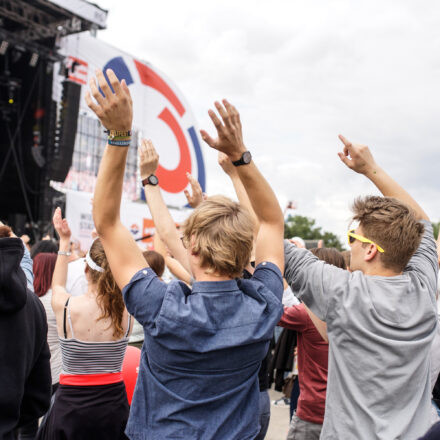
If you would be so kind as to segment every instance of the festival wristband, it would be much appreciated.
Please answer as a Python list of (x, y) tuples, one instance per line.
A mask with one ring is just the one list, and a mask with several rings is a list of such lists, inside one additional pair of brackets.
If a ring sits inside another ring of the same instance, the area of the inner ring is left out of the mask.
[(129, 147), (131, 143), (131, 137), (130, 139), (120, 140), (111, 139), (109, 138), (107, 142), (108, 144), (109, 145), (114, 146), (125, 147)]

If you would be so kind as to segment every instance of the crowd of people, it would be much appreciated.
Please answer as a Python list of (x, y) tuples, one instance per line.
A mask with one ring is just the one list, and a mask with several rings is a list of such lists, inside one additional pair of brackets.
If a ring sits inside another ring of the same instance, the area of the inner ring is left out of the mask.
[[(344, 165), (369, 179), (383, 195), (359, 197), (352, 203), (353, 223), (347, 233), (349, 252), (344, 254), (333, 248), (306, 249), (300, 239), (284, 240), (284, 216), (273, 190), (258, 169), (244, 143), (239, 111), (225, 99), (208, 112), (217, 133), (215, 138), (201, 129), (202, 139), (219, 154), (218, 162), (234, 186), (238, 202), (221, 195), (205, 196), (194, 177), (187, 175), (192, 192), (184, 191), (194, 211), (178, 229), (161, 195), (156, 174), (159, 157), (152, 142), (144, 139), (139, 147), (140, 172), (148, 206), (155, 224), (154, 251), (143, 252), (119, 218), (126, 158), (131, 139), (132, 102), (128, 86), (109, 69), (106, 77), (98, 70), (85, 99), (108, 133), (108, 143), (103, 154), (93, 198), (94, 242), (84, 255), (73, 242), (69, 225), (58, 207), (52, 220), (59, 241), (42, 240), (29, 249), (29, 238), (18, 239), (7, 225), (0, 225), (0, 439), (151, 439), (252, 440), (265, 438), (270, 420), (269, 393), (275, 328), (283, 327), (294, 335), (298, 364), (299, 395), (286, 437), (290, 440), (326, 439), (407, 440), (440, 438), (440, 421), (432, 395), (440, 370), (440, 338), (437, 307), (440, 239), (436, 243), (429, 218), (416, 201), (377, 164), (368, 147), (352, 143), (341, 135), (342, 149), (338, 156)], [(122, 370), (128, 343), (141, 348), (137, 382), (129, 405)]]

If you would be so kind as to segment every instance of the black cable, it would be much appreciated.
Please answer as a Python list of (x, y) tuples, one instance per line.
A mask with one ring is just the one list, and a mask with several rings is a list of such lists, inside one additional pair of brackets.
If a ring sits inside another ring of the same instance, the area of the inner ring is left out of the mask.
[[(12, 138), (8, 152), (6, 154), (2, 167), (0, 171), (0, 183), (6, 169), (6, 165), (8, 164), (9, 158), (13, 148), (15, 140), (17, 136), (20, 131), (22, 122), (31, 98), (37, 80), (39, 76), (40, 70), (37, 75), (35, 75), (33, 82), (31, 86), (30, 91), (27, 97), (27, 99), (23, 108), (22, 113), (18, 119), (17, 124), (16, 130)], [(8, 126), (8, 132), (9, 130), (9, 124)]]
[(18, 159), (17, 154), (14, 147), (13, 140), (9, 126), (7, 126), (7, 130), (10, 142), (10, 151), (12, 151), (20, 183), (23, 194), (26, 207), (27, 213), (31, 222), (32, 232), (33, 237), (35, 240), (36, 236), (34, 230), (34, 222), (29, 201), (26, 192), (23, 179), (22, 172)]

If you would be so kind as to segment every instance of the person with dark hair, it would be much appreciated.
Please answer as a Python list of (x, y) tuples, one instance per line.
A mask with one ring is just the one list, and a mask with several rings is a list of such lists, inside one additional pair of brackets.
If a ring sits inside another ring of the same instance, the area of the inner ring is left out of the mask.
[[(292, 417), (287, 438), (289, 440), (319, 440), (324, 418), (328, 367), (328, 342), (323, 339), (310, 316), (307, 307), (303, 303), (286, 308), (278, 325), (297, 332), (298, 362), (298, 376), (300, 392), (296, 411)], [(344, 258), (338, 250), (333, 248), (314, 248), (309, 251), (320, 259), (328, 264), (344, 269), (346, 268)]]
[(51, 394), (50, 355), (47, 339), (47, 324), (44, 309), (36, 295), (27, 288), (27, 281), (24, 273), (20, 266), (24, 253), (23, 241), (15, 237), (10, 237), (10, 229), (6, 231), (4, 226), (0, 226), (0, 274), (0, 428), (0, 439), (11, 440), (16, 438), (15, 430), (43, 416), (49, 407)]
[(67, 221), (61, 217), (61, 210), (57, 207), (53, 220), (55, 229), (60, 237), (60, 244), (52, 282), (52, 305), (56, 318), (61, 350), (62, 370), (54, 404), (38, 433), (37, 439), (48, 439), (59, 438), (91, 440), (103, 439), (110, 440), (125, 439), (124, 431), (128, 417), (129, 409), (125, 387), (122, 376), (122, 366), (131, 326), (131, 319), (125, 307), (121, 292), (114, 279), (103, 248), (99, 238), (94, 241), (85, 259), (87, 264), (86, 275), (88, 282), (88, 290), (81, 296), (72, 297), (65, 289), (71, 234)]
[(50, 239), (44, 239), (46, 240), (41, 240), (37, 242), (31, 247), (30, 254), (31, 258), (33, 259), (40, 253), (51, 253), (56, 254), (58, 250), (58, 246), (56, 242)]
[(354, 144), (340, 135), (344, 150), (338, 154), (341, 160), (348, 168), (367, 177), (383, 195), (358, 198), (353, 202), (354, 224), (347, 233), (350, 249), (350, 272), (324, 263), (311, 253), (285, 241), (285, 276), (295, 294), (304, 302), (317, 317), (326, 322), (329, 342), (329, 365), (325, 417), (321, 436), (323, 440), (349, 438), (387, 440), (391, 439), (412, 440), (424, 434), (431, 425), (430, 351), (437, 325), (435, 294), (437, 285), (438, 261), (432, 226), (427, 215), (415, 200), (376, 163), (368, 147)]
[[(51, 289), (52, 277), (57, 257), (54, 253), (39, 253), (34, 259), (33, 265), (34, 279), (34, 292), (40, 299), (45, 309), (48, 327), (47, 337), (50, 353), (50, 361), (52, 381), (52, 393), (54, 393), (58, 385), (59, 379), (59, 375), (61, 371), (61, 355), (55, 316), (51, 304)], [(19, 429), (19, 440), (33, 440), (38, 430), (38, 417)]]
[(155, 273), (160, 279), (163, 275), (165, 268), (165, 261), (162, 255), (159, 253), (153, 250), (148, 250), (150, 251), (144, 251), (143, 254), (144, 257), (150, 267)]
[[(22, 260), (21, 258), (20, 266), (25, 274), (27, 282), (27, 288), (33, 292), (33, 262), (28, 249), (25, 243), (22, 238), (22, 240), (24, 247), (24, 254)], [(17, 238), (17, 237), (9, 226), (5, 225), (0, 221), (0, 238), (4, 238), (9, 237)]]

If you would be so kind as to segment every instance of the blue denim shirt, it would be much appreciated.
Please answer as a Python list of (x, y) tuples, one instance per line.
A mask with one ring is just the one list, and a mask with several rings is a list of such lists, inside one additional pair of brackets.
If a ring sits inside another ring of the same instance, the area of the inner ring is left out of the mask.
[(155, 440), (173, 439), (234, 440), (253, 439), (259, 431), (258, 407), (259, 403), (258, 369), (267, 352), (274, 328), (282, 314), (282, 303), (283, 285), (281, 272), (275, 264), (263, 262), (259, 265), (251, 279), (210, 282), (195, 282), (191, 291), (183, 282), (174, 281), (165, 285), (150, 268), (139, 271), (122, 291), (127, 309), (143, 326), (145, 334), (138, 379), (134, 394), (126, 433), (130, 439)]

